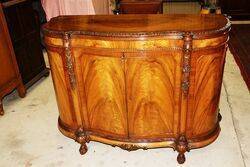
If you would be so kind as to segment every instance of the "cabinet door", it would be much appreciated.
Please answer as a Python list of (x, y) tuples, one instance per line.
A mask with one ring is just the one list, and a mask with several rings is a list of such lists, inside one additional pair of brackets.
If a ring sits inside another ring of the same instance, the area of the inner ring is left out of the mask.
[(82, 112), (84, 116), (88, 118), (85, 124), (86, 129), (98, 134), (99, 135), (107, 135), (112, 138), (127, 138), (128, 134), (127, 129), (127, 116), (126, 107), (125, 92), (124, 69), (124, 65), (119, 57), (111, 57), (107, 55), (103, 55), (101, 56), (88, 53), (83, 53), (74, 55), (80, 55), (81, 56), (76, 56), (75, 60), (77, 65), (77, 76), (78, 84), (84, 85), (84, 89), (79, 91), (80, 95), (84, 102)]
[(192, 67), (192, 73), (190, 78), (191, 84), (190, 83), (189, 104), (189, 116), (187, 124), (188, 126), (188, 137), (190, 138), (194, 136), (203, 136), (211, 132), (217, 127), (218, 115), (218, 108), (221, 89), (223, 70), (224, 63), (225, 59), (225, 46), (216, 49), (212, 49), (208, 51), (199, 51), (192, 53), (192, 61), (191, 59)]
[(180, 81), (181, 72), (180, 68), (181, 56), (183, 54), (176, 52), (172, 53), (168, 52), (156, 52), (152, 53), (138, 53), (126, 54), (127, 59), (125, 64), (127, 104), (128, 110), (129, 138), (156, 138), (173, 137), (177, 134), (179, 109)]

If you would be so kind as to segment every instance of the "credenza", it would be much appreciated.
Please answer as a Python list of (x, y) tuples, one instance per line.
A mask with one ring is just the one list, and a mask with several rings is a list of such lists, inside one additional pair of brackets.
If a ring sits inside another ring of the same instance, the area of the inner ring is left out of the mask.
[(4, 96), (10, 93), (16, 88), (20, 97), (24, 97), (26, 93), (26, 90), (22, 82), (21, 76), (19, 72), (14, 52), (13, 48), (9, 34), (8, 29), (4, 15), (2, 7), (0, 2), (0, 115), (4, 115), (4, 111), (3, 107), (2, 100)]
[(58, 106), (60, 114), (58, 122), (59, 130), (65, 135), (75, 140), (81, 144), (80, 153), (83, 154), (87, 152), (87, 142), (96, 141), (119, 147), (130, 151), (140, 149), (170, 147), (179, 152), (177, 159), (180, 164), (185, 162), (185, 152), (208, 145), (216, 139), (220, 131), (219, 122), (221, 118), (218, 107), (221, 89), (230, 22), (222, 15), (116, 15), (111, 16), (61, 16), (53, 19), (43, 27), (52, 73)]

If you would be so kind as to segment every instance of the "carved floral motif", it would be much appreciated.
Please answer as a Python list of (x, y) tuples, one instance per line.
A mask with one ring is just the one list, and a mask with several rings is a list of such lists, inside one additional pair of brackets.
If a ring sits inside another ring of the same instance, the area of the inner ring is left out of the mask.
[(183, 74), (182, 89), (185, 96), (189, 95), (188, 94), (188, 91), (190, 86), (189, 77), (190, 77), (191, 67), (190, 63), (191, 59), (192, 46), (193, 36), (191, 33), (188, 32), (183, 35), (184, 44), (183, 49), (183, 71), (182, 69)]
[(76, 81), (75, 78), (74, 69), (73, 62), (71, 54), (70, 43), (70, 36), (69, 34), (65, 34), (64, 37), (64, 44), (65, 50), (66, 62), (66, 66), (68, 73), (69, 78), (71, 87), (74, 88), (75, 86)]

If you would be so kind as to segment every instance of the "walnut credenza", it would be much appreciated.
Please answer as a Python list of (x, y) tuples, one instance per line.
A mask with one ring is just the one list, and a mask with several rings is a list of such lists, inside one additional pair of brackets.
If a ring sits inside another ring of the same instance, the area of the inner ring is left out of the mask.
[(218, 107), (220, 95), (230, 23), (223, 15), (122, 15), (118, 16), (62, 16), (53, 19), (43, 27), (52, 73), (60, 115), (58, 124), (61, 132), (65, 135), (74, 139), (81, 144), (80, 153), (84, 154), (87, 150), (86, 142), (97, 141), (130, 150), (167, 147), (175, 148), (179, 153), (177, 159), (179, 163), (184, 163), (185, 159), (184, 153), (192, 149), (203, 147), (211, 143), (216, 139), (220, 132)]

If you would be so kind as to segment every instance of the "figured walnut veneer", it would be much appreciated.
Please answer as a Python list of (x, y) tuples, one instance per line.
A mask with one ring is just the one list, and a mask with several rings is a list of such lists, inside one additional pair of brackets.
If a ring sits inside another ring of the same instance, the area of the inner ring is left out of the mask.
[(59, 129), (65, 135), (81, 143), (80, 153), (84, 154), (87, 150), (86, 142), (97, 141), (130, 150), (166, 147), (171, 147), (179, 152), (177, 159), (179, 163), (184, 163), (185, 159), (184, 153), (192, 149), (206, 146), (216, 139), (220, 131), (218, 107), (228, 38), (228, 32), (230, 28), (230, 22), (222, 15), (123, 15), (119, 16), (63, 16), (52, 19), (49, 23), (44, 26), (45, 40), (48, 52), (60, 115), (59, 120)]

